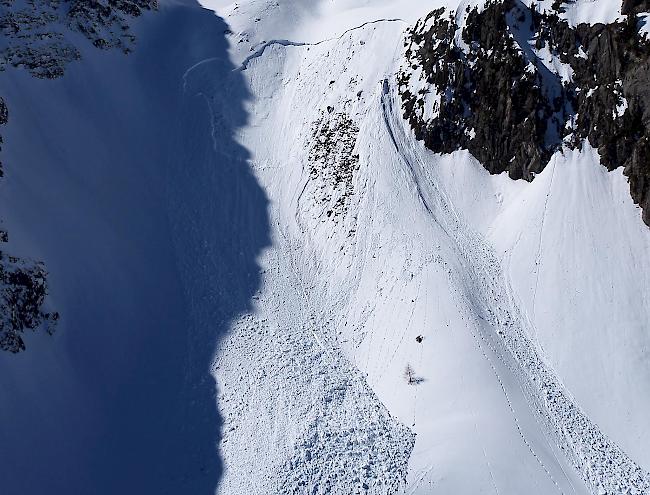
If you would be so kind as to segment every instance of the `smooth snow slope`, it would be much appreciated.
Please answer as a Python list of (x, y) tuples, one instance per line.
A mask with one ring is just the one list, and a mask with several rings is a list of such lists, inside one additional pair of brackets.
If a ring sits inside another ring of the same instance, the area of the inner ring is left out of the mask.
[[(50, 305), (62, 314), (58, 332), (52, 339), (38, 335), (28, 338), (27, 351), (18, 355), (0, 354), (0, 491), (6, 495), (59, 494), (213, 494), (223, 469), (217, 450), (221, 424), (215, 401), (215, 384), (208, 370), (219, 338), (228, 331), (229, 320), (246, 309), (260, 279), (256, 256), (269, 242), (265, 195), (247, 169), (248, 152), (234, 141), (234, 133), (248, 121), (243, 104), (248, 97), (241, 75), (232, 71), (223, 34), (227, 25), (212, 13), (189, 1), (162, 1), (160, 11), (143, 16), (136, 24), (137, 48), (131, 56), (86, 47), (81, 61), (71, 65), (62, 80), (38, 81), (17, 70), (2, 73), (2, 91), (12, 111), (2, 151), (7, 175), (1, 183), (2, 212), (12, 241), (6, 250), (43, 260), (49, 271)], [(220, 60), (212, 65), (213, 81), (228, 80), (229, 121), (210, 114), (203, 98), (183, 92), (183, 75), (186, 69), (209, 56)]]
[[(607, 173), (591, 149), (559, 155), (531, 185), (488, 174), (466, 152), (442, 157), (427, 152), (404, 125), (393, 91), (395, 73), (401, 62), (405, 21), (377, 16), (374, 23), (362, 16), (358, 29), (331, 30), (322, 40), (293, 38), (303, 17), (272, 34), (273, 41), (260, 50), (254, 42), (233, 47), (252, 92), (250, 123), (240, 140), (252, 152), (253, 167), (271, 201), (273, 245), (263, 257), (264, 281), (253, 312), (238, 323), (220, 351), (214, 373), (224, 386), (220, 398), (227, 433), (222, 447), (226, 468), (222, 493), (287, 493), (291, 486), (299, 493), (389, 493), (394, 479), (380, 473), (400, 468), (396, 437), (403, 433), (378, 405), (375, 414), (368, 410), (369, 393), (361, 378), (393, 417), (417, 434), (404, 493), (645, 493), (650, 490), (647, 410), (649, 361), (647, 256), (650, 236), (631, 200), (621, 171)], [(321, 14), (340, 5), (332, 20), (346, 13), (347, 3), (327, 2), (313, 10)], [(244, 26), (245, 15), (225, 10), (224, 17)], [(409, 364), (418, 384), (408, 385), (403, 375)], [(327, 356), (325, 365), (314, 366), (314, 353)], [(393, 9), (408, 12), (408, 3), (395, 2)], [(338, 24), (324, 16), (317, 21), (328, 27)], [(340, 390), (331, 411), (332, 389)]]

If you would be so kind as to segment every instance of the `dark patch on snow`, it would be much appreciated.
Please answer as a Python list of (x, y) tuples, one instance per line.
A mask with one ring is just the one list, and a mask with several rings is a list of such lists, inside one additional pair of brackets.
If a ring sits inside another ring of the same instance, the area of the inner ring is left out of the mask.
[[(23, 334), (26, 330), (35, 330), (42, 327), (50, 334), (54, 333), (55, 324), (58, 319), (58, 313), (47, 313), (42, 310), (44, 300), (47, 294), (46, 272), (42, 264), (20, 259), (9, 255), (0, 250), (0, 350), (17, 353), (25, 349)], [(4, 100), (0, 96), (0, 126), (6, 125), (8, 121), (8, 110)], [(9, 240), (6, 230), (0, 230), (0, 243), (5, 243)], [(3, 176), (2, 164), (0, 161), (0, 177)], [(0, 152), (3, 139), (0, 135)]]
[(0, 252), (0, 350), (15, 353), (25, 350), (23, 335), (26, 330), (34, 330), (43, 327), (50, 336), (54, 331), (58, 313), (47, 313), (42, 310), (44, 299), (47, 294), (46, 275), (43, 264), (19, 259)]
[(623, 0), (621, 11), (623, 15), (627, 15), (631, 13), (639, 13), (646, 12), (650, 11), (650, 1), (646, 0)]
[[(4, 126), (8, 121), (8, 109), (4, 100), (0, 95), (0, 126)], [(2, 161), (0, 161), (0, 178), (4, 176), (2, 165)], [(2, 135), (0, 135), (0, 152), (2, 151), (2, 147), (3, 141)]]
[(559, 16), (565, 2), (554, 2), (554, 11), (542, 12), (527, 7), (518, 0), (492, 0), (482, 12), (475, 8), (465, 12), (465, 25), (459, 26), (455, 13), (444, 9), (434, 11), (411, 30), (406, 45), (407, 67), (399, 73), (399, 87), (404, 109), (404, 117), (429, 149), (443, 154), (466, 148), (491, 173), (507, 172), (511, 178), (531, 181), (547, 164), (553, 154), (564, 146), (576, 148), (585, 140), (598, 150), (602, 164), (611, 170), (621, 167), (629, 180), (632, 199), (643, 208), (643, 220), (650, 226), (650, 41), (640, 34), (638, 13), (649, 9), (646, 1), (624, 1), (625, 20), (607, 25), (581, 24), (574, 28)]
[(312, 140), (313, 144), (310, 148), (308, 157), (310, 177), (314, 179), (321, 179), (322, 185), (319, 201), (330, 206), (326, 213), (327, 217), (334, 218), (346, 212), (349, 199), (354, 191), (354, 176), (359, 167), (359, 155), (355, 151), (359, 127), (346, 112), (335, 112), (333, 107), (327, 106), (327, 113), (321, 112), (320, 116), (312, 125)]

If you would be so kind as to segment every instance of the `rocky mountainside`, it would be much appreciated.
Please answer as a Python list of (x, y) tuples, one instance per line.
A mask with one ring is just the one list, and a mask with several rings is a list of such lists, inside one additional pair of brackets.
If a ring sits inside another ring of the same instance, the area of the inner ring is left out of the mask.
[[(5, 166), (1, 185), (0, 350), (0, 485), (3, 495), (152, 493), (206, 495), (476, 495), (650, 495), (650, 230), (648, 226), (648, 121), (649, 4), (642, 0), (198, 0), (2, 1), (0, 125)], [(54, 338), (27, 335), (33, 330), (53, 333)]]
[[(144, 10), (157, 8), (157, 0), (110, 0), (106, 1), (64, 0), (1, 0), (0, 5), (0, 72), (18, 68), (26, 70), (35, 78), (52, 79), (62, 77), (68, 64), (80, 58), (77, 40), (73, 33), (77, 33), (97, 47), (103, 49), (117, 48), (128, 54), (132, 49), (135, 41), (128, 24), (130, 18), (140, 16)], [(13, 256), (0, 250), (0, 350), (16, 353), (26, 349), (22, 335), (26, 329), (36, 330), (43, 326), (48, 333), (53, 333), (58, 314), (47, 312), (42, 309), (47, 291), (47, 273), (43, 264)], [(4, 99), (0, 94), (0, 131), (9, 121), (9, 111)], [(9, 235), (3, 229), (0, 233), (0, 242), (6, 243)], [(0, 155), (0, 179), (4, 174), (1, 153)], [(2, 143), (0, 134), (0, 152)]]
[(608, 24), (583, 24), (572, 26), (559, 16), (565, 12), (567, 2), (555, 1), (548, 10), (526, 5), (518, 0), (490, 0), (480, 9), (470, 6), (457, 17), (455, 10), (442, 8), (432, 12), (411, 30), (407, 38), (406, 65), (400, 77), (400, 92), (404, 105), (404, 113), (418, 137), (433, 151), (445, 153), (465, 148), (492, 173), (508, 172), (511, 178), (531, 180), (546, 167), (554, 153), (563, 148), (578, 148), (585, 139), (600, 153), (602, 163), (609, 171), (621, 167), (628, 178), (633, 200), (643, 208), (643, 220), (650, 226), (650, 54), (650, 40), (638, 30), (642, 21), (638, 14), (649, 10), (647, 2), (624, 2), (622, 9), (626, 19)]

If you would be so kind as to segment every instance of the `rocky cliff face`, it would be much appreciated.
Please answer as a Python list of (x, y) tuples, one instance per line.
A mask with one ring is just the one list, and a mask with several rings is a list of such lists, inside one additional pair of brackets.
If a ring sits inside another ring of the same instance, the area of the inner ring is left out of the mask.
[[(65, 68), (69, 63), (80, 58), (80, 50), (70, 39), (85, 38), (100, 49), (116, 48), (128, 54), (136, 41), (129, 28), (130, 19), (157, 7), (157, 0), (28, 0), (24, 1), (0, 0), (0, 74), (10, 68), (24, 68), (34, 77), (52, 79), (63, 76)], [(0, 350), (16, 353), (26, 349), (22, 336), (25, 331), (44, 328), (47, 333), (53, 333), (59, 314), (43, 311), (43, 305), (47, 292), (47, 273), (43, 264), (7, 254), (0, 248)], [(9, 112), (5, 100), (0, 95), (0, 128), (9, 122)], [(0, 243), (8, 242), (8, 232), (0, 229)], [(4, 175), (3, 167), (0, 159), (0, 178)], [(74, 33), (81, 33), (82, 37), (69, 36)], [(0, 134), (0, 153), (3, 138)]]
[(405, 117), (428, 148), (440, 154), (466, 148), (492, 173), (508, 172), (511, 178), (530, 180), (545, 167), (553, 154), (564, 147), (578, 147), (585, 140), (598, 149), (602, 164), (610, 170), (621, 167), (629, 180), (632, 199), (643, 208), (643, 220), (650, 226), (650, 41), (640, 34), (638, 13), (648, 11), (647, 1), (624, 1), (622, 11), (628, 16), (624, 21), (608, 24), (570, 26), (561, 16), (566, 2), (555, 2), (551, 11), (539, 11), (516, 0), (491, 0), (482, 11), (475, 7), (459, 14), (442, 8), (432, 12), (408, 33), (406, 45), (407, 65), (398, 76)]

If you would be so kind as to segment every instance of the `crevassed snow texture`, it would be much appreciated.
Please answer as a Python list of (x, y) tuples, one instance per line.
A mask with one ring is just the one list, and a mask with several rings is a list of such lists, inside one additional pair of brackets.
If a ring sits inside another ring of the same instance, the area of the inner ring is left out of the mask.
[[(161, 2), (160, 12), (142, 18), (135, 27), (138, 49), (128, 57), (89, 48), (61, 80), (38, 81), (19, 71), (2, 73), (3, 92), (11, 106), (14, 118), (4, 134), (6, 173), (1, 196), (3, 216), (12, 232), (12, 249), (43, 260), (49, 269), (51, 302), (62, 314), (56, 338), (30, 340), (27, 353), (0, 356), (0, 473), (2, 493), (9, 495), (53, 494), (182, 493), (213, 494), (223, 471), (217, 448), (222, 423), (216, 407), (215, 383), (208, 373), (215, 349), (233, 317), (246, 309), (260, 279), (256, 257), (269, 242), (265, 195), (247, 169), (248, 152), (233, 139), (238, 129), (246, 124), (245, 100), (249, 97), (242, 78), (228, 61), (224, 22), (192, 1)], [(228, 119), (200, 95), (184, 93), (183, 76), (187, 68), (208, 57), (219, 60), (212, 65), (215, 86), (228, 93)]]

